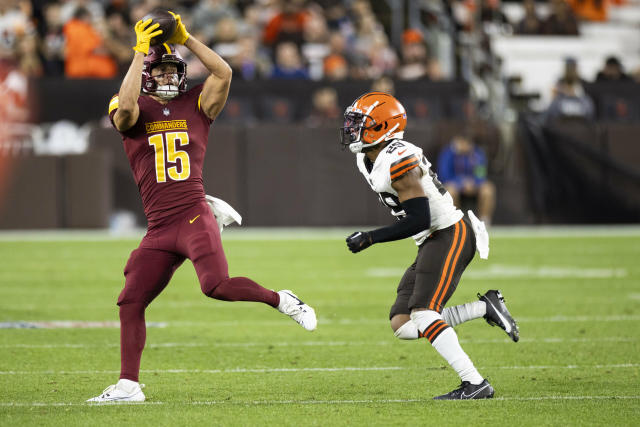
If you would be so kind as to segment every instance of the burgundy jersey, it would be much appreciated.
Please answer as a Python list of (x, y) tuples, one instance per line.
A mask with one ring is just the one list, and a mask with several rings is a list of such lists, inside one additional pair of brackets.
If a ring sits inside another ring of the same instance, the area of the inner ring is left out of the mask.
[[(180, 94), (164, 105), (149, 96), (139, 96), (138, 103), (140, 114), (138, 120), (131, 128), (121, 133), (125, 151), (141, 196), (146, 217), (150, 224), (188, 208), (203, 199), (205, 195), (202, 180), (202, 170), (208, 139), (209, 128), (212, 122), (200, 108), (199, 101), (202, 85), (198, 85), (184, 93)], [(118, 107), (118, 96), (114, 95), (109, 105), (109, 115), (113, 124), (113, 117)]]

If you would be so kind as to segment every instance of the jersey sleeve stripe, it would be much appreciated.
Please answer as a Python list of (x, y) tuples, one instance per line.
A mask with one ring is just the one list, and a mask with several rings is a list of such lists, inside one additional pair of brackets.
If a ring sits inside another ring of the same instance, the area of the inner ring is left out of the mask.
[(419, 165), (417, 161), (413, 163), (404, 168), (403, 169), (396, 172), (391, 175), (391, 180), (394, 181), (398, 179), (408, 172), (409, 171), (415, 168)]
[(117, 95), (113, 97), (109, 104), (109, 106), (108, 110), (109, 114), (114, 110), (118, 108), (119, 104), (119, 98)]
[(419, 164), (419, 161), (416, 156), (412, 155), (398, 161), (393, 165), (390, 170), (391, 179), (393, 182), (409, 171), (420, 165)]
[(391, 173), (393, 173), (397, 170), (401, 168), (405, 165), (414, 161), (418, 161), (417, 157), (415, 155), (411, 155), (400, 159), (395, 162), (391, 164), (390, 169)]
[(200, 96), (199, 94), (197, 102), (198, 110), (201, 110), (201, 99), (202, 93), (200, 93)]

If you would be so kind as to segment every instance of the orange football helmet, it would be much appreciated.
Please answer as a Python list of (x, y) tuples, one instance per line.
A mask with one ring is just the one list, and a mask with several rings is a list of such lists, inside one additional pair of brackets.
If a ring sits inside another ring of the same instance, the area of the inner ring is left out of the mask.
[(373, 146), (387, 140), (402, 138), (407, 121), (405, 107), (394, 97), (384, 92), (369, 92), (356, 99), (346, 110), (344, 114), (344, 124), (341, 135), (341, 144), (348, 147), (354, 153), (359, 153), (364, 148)]

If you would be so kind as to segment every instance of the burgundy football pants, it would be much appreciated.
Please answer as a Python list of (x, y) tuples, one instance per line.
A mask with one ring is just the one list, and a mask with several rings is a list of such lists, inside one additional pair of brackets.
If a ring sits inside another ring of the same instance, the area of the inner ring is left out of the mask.
[(203, 293), (212, 298), (228, 301), (251, 301), (262, 302), (277, 308), (280, 299), (278, 294), (261, 286), (246, 277), (229, 278), (227, 261), (223, 249), (217, 223), (208, 205), (203, 200), (192, 208), (174, 216), (158, 225), (151, 226), (137, 249), (132, 252), (124, 270), (125, 286), (119, 297), (121, 329), (121, 378), (138, 381), (141, 354), (145, 344), (146, 334), (144, 315), (145, 309), (166, 287), (174, 272), (187, 258), (191, 260), (195, 268)]

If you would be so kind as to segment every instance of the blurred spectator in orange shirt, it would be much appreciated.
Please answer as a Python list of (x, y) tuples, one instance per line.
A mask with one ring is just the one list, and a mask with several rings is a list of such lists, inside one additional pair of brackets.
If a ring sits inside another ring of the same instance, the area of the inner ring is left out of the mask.
[(409, 29), (404, 31), (402, 39), (403, 41), (401, 48), (401, 63), (397, 70), (397, 77), (402, 80), (411, 80), (428, 79), (436, 81), (442, 79), (442, 74), (440, 65), (436, 59), (429, 56), (428, 49), (421, 32), (415, 29)]
[(303, 40), (304, 27), (309, 16), (304, 8), (304, 0), (281, 0), (281, 12), (276, 14), (267, 24), (264, 30), (263, 39), (264, 44), (268, 46), (275, 46), (282, 42), (292, 42), (300, 45)]
[(608, 7), (608, 0), (566, 0), (573, 10), (576, 15), (582, 19), (590, 21), (606, 21), (608, 17), (607, 11)]
[(338, 54), (331, 54), (325, 58), (323, 67), (325, 79), (333, 81), (338, 81), (347, 79), (349, 76), (349, 66), (347, 60), (342, 56)]
[(83, 8), (78, 8), (73, 19), (66, 23), (63, 30), (66, 38), (65, 61), (65, 76), (72, 78), (112, 78), (116, 76), (118, 71), (117, 65), (115, 61), (108, 53), (99, 34), (91, 25), (91, 16), (87, 10)]
[(329, 52), (327, 56), (325, 56), (323, 65), (324, 77), (333, 80), (342, 80), (351, 77), (351, 70), (352, 62), (356, 55), (351, 54), (350, 47), (346, 37), (338, 31), (333, 31), (329, 36), (328, 42)]

